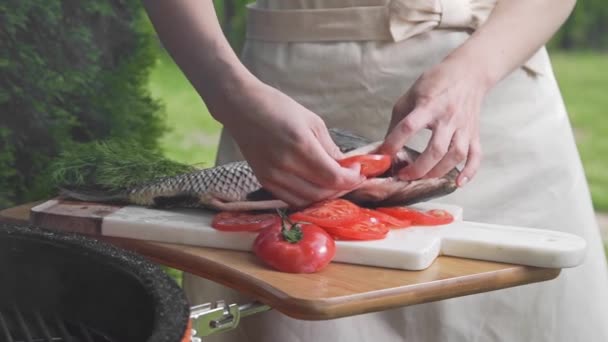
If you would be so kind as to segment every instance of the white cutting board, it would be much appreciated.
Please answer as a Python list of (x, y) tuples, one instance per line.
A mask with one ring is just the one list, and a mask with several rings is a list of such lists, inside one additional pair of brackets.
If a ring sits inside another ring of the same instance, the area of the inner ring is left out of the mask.
[[(336, 241), (337, 247), (334, 261), (340, 262), (409, 270), (421, 270), (430, 266), (438, 255), (444, 255), (541, 267), (558, 268), (574, 267), (583, 262), (586, 248), (585, 240), (575, 235), (546, 230), (486, 224), (462, 221), (463, 210), (459, 207), (434, 203), (424, 203), (412, 206), (423, 209), (438, 208), (448, 210), (457, 218), (452, 224), (436, 227), (415, 227), (391, 230), (385, 239), (372, 241)], [(102, 223), (102, 235), (236, 250), (250, 251), (256, 234), (244, 232), (222, 232), (209, 227), (213, 214), (196, 210), (159, 210), (133, 206), (127, 206), (105, 217)]]

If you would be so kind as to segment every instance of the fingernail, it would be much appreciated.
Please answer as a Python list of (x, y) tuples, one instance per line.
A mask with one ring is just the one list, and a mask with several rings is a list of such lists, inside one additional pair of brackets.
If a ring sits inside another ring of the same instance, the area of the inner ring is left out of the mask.
[(469, 178), (465, 176), (466, 177), (463, 177), (460, 181), (458, 185), (460, 187), (462, 187), (468, 183), (469, 179)]

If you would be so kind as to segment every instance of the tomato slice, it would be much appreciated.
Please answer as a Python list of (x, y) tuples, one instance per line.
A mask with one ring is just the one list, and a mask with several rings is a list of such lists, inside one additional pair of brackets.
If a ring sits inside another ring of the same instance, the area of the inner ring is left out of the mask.
[(389, 155), (377, 154), (369, 154), (365, 155), (359, 155), (348, 157), (339, 161), (339, 164), (344, 167), (348, 167), (358, 162), (361, 166), (361, 170), (360, 173), (367, 177), (374, 177), (382, 174), (390, 168), (392, 161), (391, 157)]
[(322, 227), (332, 236), (338, 240), (376, 240), (385, 238), (389, 231), (389, 228), (384, 223), (380, 222), (377, 218), (364, 214), (362, 219), (349, 225), (329, 227)]
[(391, 229), (407, 228), (407, 227), (411, 226), (412, 222), (406, 219), (399, 219), (382, 212), (372, 209), (362, 208), (363, 213), (377, 219)]
[(215, 215), (212, 221), (211, 226), (216, 229), (222, 231), (258, 231), (267, 227), (280, 223), (280, 218), (277, 214), (265, 213), (239, 212), (224, 211)]
[(426, 212), (426, 214), (429, 216), (425, 216), (425, 220), (428, 222), (432, 222), (432, 224), (448, 224), (454, 221), (454, 218), (452, 214), (445, 210), (439, 209), (433, 209)]
[(324, 228), (351, 224), (361, 219), (361, 208), (355, 204), (347, 200), (341, 199), (334, 199), (332, 200), (327, 200), (314, 204), (309, 207), (290, 215), (290, 220), (294, 221), (301, 221), (316, 224)]
[(399, 219), (409, 220), (414, 225), (421, 225), (425, 226), (442, 225), (453, 222), (454, 218), (449, 212), (441, 209), (434, 209), (426, 211), (422, 211), (405, 207), (384, 207), (382, 208), (377, 208), (377, 210)]
[(421, 211), (405, 207), (380, 207), (375, 209), (378, 211), (387, 214), (398, 219), (403, 219), (411, 221), (414, 224), (419, 221), (423, 214), (423, 212)]

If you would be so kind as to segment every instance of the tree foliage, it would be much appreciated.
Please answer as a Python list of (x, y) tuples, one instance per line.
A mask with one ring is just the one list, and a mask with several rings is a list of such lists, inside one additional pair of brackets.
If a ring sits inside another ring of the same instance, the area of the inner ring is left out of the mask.
[(576, 5), (572, 13), (566, 22), (554, 37), (551, 43), (553, 47), (564, 49), (604, 50), (608, 49), (608, 7), (605, 0), (587, 0), (583, 1), (579, 0)]
[(4, 0), (0, 5), (0, 207), (49, 196), (52, 191), (47, 167), (56, 155), (73, 144), (116, 137), (127, 137), (152, 150), (157, 149), (157, 140), (163, 130), (162, 107), (151, 98), (147, 90), (147, 76), (155, 61), (156, 42), (147, 25), (140, 25), (144, 14), (139, 0), (106, 0), (90, 1), (68, 0)]

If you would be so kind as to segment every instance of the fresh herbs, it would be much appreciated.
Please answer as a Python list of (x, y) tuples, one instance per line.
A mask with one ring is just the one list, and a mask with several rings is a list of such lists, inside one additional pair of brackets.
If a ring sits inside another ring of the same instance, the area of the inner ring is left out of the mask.
[(166, 159), (159, 153), (148, 150), (132, 141), (111, 141), (95, 142), (75, 145), (71, 148), (62, 152), (51, 164), (50, 170), (55, 186), (81, 186), (102, 188), (106, 190), (118, 190), (128, 188), (157, 179), (195, 171), (196, 167), (179, 163)]

